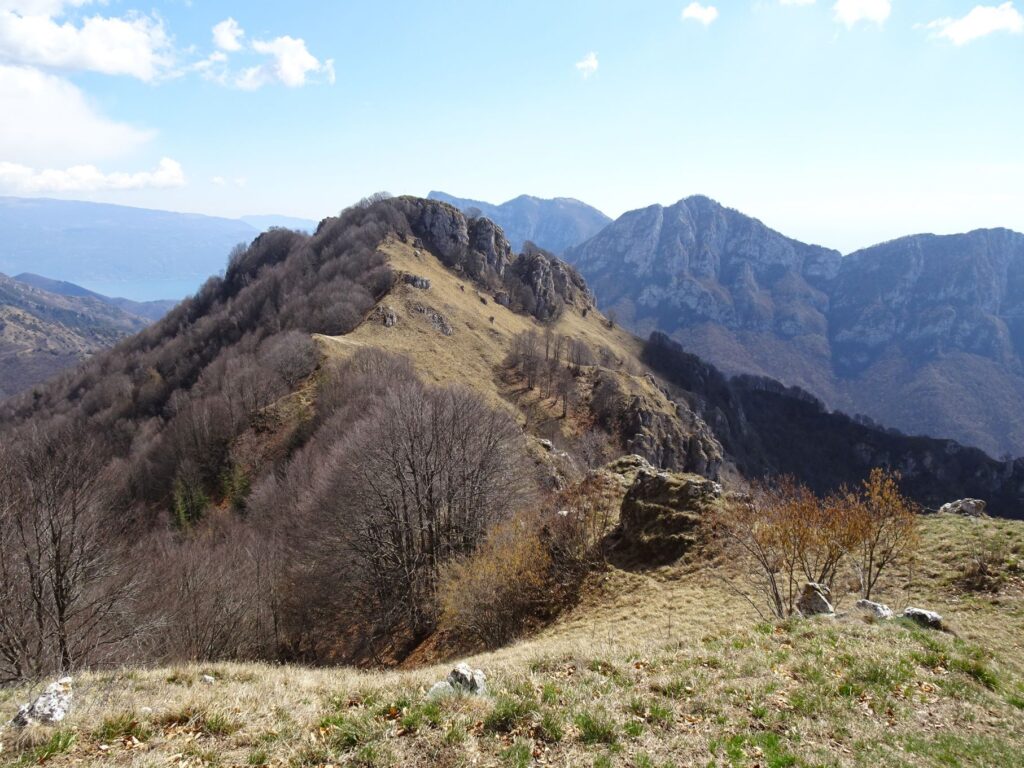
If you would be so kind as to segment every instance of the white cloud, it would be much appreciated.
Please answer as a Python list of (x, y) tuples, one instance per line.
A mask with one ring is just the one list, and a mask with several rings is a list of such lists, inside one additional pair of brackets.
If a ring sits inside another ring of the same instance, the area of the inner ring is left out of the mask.
[(594, 52), (590, 52), (580, 60), (575, 63), (575, 67), (586, 80), (598, 71), (599, 65), (597, 54)]
[(63, 170), (57, 169), (36, 170), (30, 167), (10, 162), (0, 162), (0, 188), (20, 194), (43, 193), (86, 192), (116, 190), (162, 189), (183, 186), (186, 182), (181, 164), (169, 158), (163, 158), (155, 170), (130, 173), (119, 172), (105, 173), (93, 165), (78, 165)]
[(78, 7), (89, 4), (94, 0), (0, 0), (0, 11), (12, 11), (24, 16), (59, 16), (67, 6)]
[(211, 181), (214, 185), (222, 187), (226, 186), (227, 182), (225, 178), (221, 176), (215, 176), (211, 178)]
[(6, 2), (12, 8), (0, 10), (0, 59), (15, 64), (25, 64), (60, 69), (93, 71), (113, 75), (129, 75), (144, 81), (152, 81), (171, 64), (171, 42), (160, 20), (143, 15), (133, 14), (121, 18), (94, 16), (86, 19), (78, 26), (70, 21), (60, 22), (46, 12), (59, 15), (66, 3), (54, 2)]
[(245, 90), (255, 90), (270, 83), (279, 82), (289, 87), (300, 87), (306, 84), (310, 75), (321, 75), (326, 82), (333, 84), (335, 80), (334, 63), (330, 58), (322, 62), (309, 52), (303, 40), (286, 36), (281, 36), (268, 41), (254, 40), (251, 47), (258, 53), (272, 58), (272, 62), (245, 69), (234, 78), (234, 85)]
[(889, 17), (892, 9), (891, 0), (837, 0), (833, 7), (836, 20), (851, 28), (861, 21), (873, 22), (880, 25), (884, 23)]
[(76, 86), (64, 79), (29, 67), (0, 65), (0, 126), (0, 159), (32, 163), (70, 164), (119, 156), (139, 149), (153, 137), (152, 132), (112, 120), (99, 113)]
[(682, 11), (682, 20), (692, 20), (708, 26), (718, 18), (719, 12), (716, 7), (712, 5), (704, 6), (697, 2), (692, 2)]
[(816, 0), (779, 0), (780, 4), (784, 6), (802, 6), (815, 4)]
[(947, 39), (957, 46), (963, 45), (996, 32), (1006, 32), (1017, 34), (1024, 32), (1024, 16), (1014, 6), (1014, 2), (1006, 2), (998, 6), (976, 6), (964, 16), (958, 19), (948, 18), (938, 19), (928, 24), (926, 28), (935, 30), (935, 36)]
[(214, 42), (217, 47), (224, 51), (234, 52), (242, 49), (241, 39), (245, 36), (245, 32), (234, 18), (229, 17), (212, 28), (212, 33)]

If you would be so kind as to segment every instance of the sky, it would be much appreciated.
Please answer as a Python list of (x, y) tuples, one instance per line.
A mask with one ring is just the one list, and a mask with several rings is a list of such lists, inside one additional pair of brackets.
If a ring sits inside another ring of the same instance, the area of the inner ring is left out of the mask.
[(496, 203), (524, 194), (576, 197), (615, 217), (628, 210), (704, 193), (791, 236), (848, 251), (906, 234), (1004, 226), (1024, 232), (1024, 0), (731, 0), (679, 1), (527, 0), (510, 3), (465, 0), (255, 3), (172, 0), (0, 0), (0, 195), (60, 197), (226, 216), (269, 213), (320, 219), (375, 191), (423, 195), (434, 189)]

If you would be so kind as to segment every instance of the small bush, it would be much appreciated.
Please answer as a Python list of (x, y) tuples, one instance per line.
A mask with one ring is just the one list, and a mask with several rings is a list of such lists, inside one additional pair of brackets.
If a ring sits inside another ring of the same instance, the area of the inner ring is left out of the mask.
[(540, 528), (531, 517), (517, 516), (495, 525), (475, 553), (450, 565), (443, 571), (438, 588), (438, 600), (440, 608), (439, 627), (490, 647), (502, 645), (523, 632), (544, 609), (548, 601), (547, 585), (551, 566), (551, 558), (540, 536)]

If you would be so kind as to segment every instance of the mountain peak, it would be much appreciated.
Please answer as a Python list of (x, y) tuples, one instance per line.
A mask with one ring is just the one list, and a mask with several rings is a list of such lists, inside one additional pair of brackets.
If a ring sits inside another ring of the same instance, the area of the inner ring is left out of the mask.
[(566, 197), (546, 199), (524, 194), (500, 204), (496, 204), (465, 198), (459, 198), (440, 191), (430, 191), (428, 199), (441, 200), (454, 205), (465, 213), (476, 209), (500, 226), (505, 231), (514, 250), (520, 251), (526, 242), (531, 242), (555, 254), (562, 254), (570, 247), (586, 240), (604, 228), (612, 220), (596, 209), (575, 199)]

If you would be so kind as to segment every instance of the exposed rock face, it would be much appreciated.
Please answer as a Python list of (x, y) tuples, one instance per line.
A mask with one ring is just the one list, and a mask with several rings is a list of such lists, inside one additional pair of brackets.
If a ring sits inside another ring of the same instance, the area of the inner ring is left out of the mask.
[(411, 274), (405, 274), (403, 277), (405, 283), (419, 289), (426, 290), (430, 289), (430, 283), (429, 279), (419, 276)]
[(915, 235), (861, 250), (846, 258), (832, 292), (830, 331), (836, 366), (842, 373), (862, 370), (892, 345), (899, 348), (901, 356), (921, 362), (941, 357), (945, 351), (959, 350), (997, 361), (1019, 374), (1024, 353), (1024, 235), (1000, 228), (949, 236)]
[(598, 370), (594, 385), (594, 396), (598, 401), (615, 403), (614, 407), (603, 414), (606, 428), (621, 435), (625, 451), (640, 456), (654, 466), (675, 471), (696, 473), (717, 480), (722, 465), (723, 453), (721, 446), (704, 420), (683, 403), (674, 403), (659, 389), (642, 386), (637, 379), (615, 371)]
[(71, 708), (73, 697), (72, 678), (64, 677), (48, 686), (45, 690), (34, 702), (22, 706), (15, 717), (11, 721), (11, 725), (18, 727), (25, 727), (38, 724), (47, 725), (55, 724), (64, 720)]
[(612, 220), (599, 211), (577, 200), (566, 198), (558, 198), (546, 200), (524, 195), (499, 205), (480, 201), (457, 198), (441, 192), (430, 192), (429, 198), (446, 202), (455, 206), (468, 215), (484, 216), (498, 224), (504, 231), (516, 251), (522, 251), (528, 241), (556, 254), (562, 254), (569, 247), (583, 242), (603, 229)]
[(378, 305), (372, 313), (372, 317), (380, 320), (385, 327), (394, 327), (398, 321), (398, 316), (393, 307), (386, 305)]
[(518, 291), (513, 286), (512, 295), (521, 294), (526, 288), (527, 296), (524, 302), (528, 311), (542, 321), (557, 319), (566, 303), (581, 308), (593, 306), (593, 298), (583, 278), (570, 266), (551, 255), (539, 250), (531, 249), (517, 257), (511, 266), (511, 274), (521, 282), (522, 288)]
[(604, 309), (614, 309), (624, 323), (638, 329), (658, 328), (670, 333), (681, 326), (710, 322), (732, 329), (770, 331), (786, 337), (826, 333), (828, 300), (825, 290), (839, 270), (840, 253), (792, 240), (767, 228), (761, 222), (726, 208), (703, 196), (687, 198), (667, 208), (658, 205), (627, 213), (590, 240), (566, 252), (566, 259), (580, 268)]
[(944, 629), (943, 617), (935, 612), (919, 608), (909, 607), (903, 611), (902, 617), (909, 619), (926, 628), (938, 630)]
[(688, 198), (666, 209), (657, 206), (627, 213), (592, 239), (568, 251), (565, 257), (583, 273), (603, 310), (615, 310), (622, 324), (641, 334), (662, 331), (727, 373), (767, 376), (814, 393), (834, 409), (861, 414), (905, 432), (952, 439), (980, 447), (993, 456), (1024, 456), (1024, 235), (1000, 228), (947, 236), (917, 235), (867, 248), (841, 259), (837, 252), (793, 241), (749, 218), (703, 198)]
[(721, 495), (721, 486), (710, 480), (693, 474), (678, 474), (641, 469), (622, 501), (619, 526), (616, 532), (618, 550), (628, 553), (646, 565), (656, 565), (672, 562), (686, 553), (698, 540), (698, 528), (705, 513)]
[(427, 306), (418, 303), (414, 303), (409, 306), (411, 311), (425, 316), (434, 328), (444, 335), (449, 336), (453, 335), (454, 329), (449, 322), (443, 315)]
[(404, 212), (414, 234), (449, 267), (468, 276), (491, 291), (505, 305), (532, 315), (543, 322), (556, 319), (566, 304), (582, 308), (592, 306), (593, 300), (582, 278), (570, 267), (551, 255), (532, 247), (516, 258), (501, 228), (486, 218), (467, 219), (459, 210), (443, 202), (413, 198), (401, 198), (393, 203)]
[(986, 502), (979, 499), (962, 499), (944, 504), (938, 512), (943, 513), (956, 514), (974, 517), (979, 517), (985, 514)]
[(878, 619), (885, 620), (893, 618), (894, 613), (890, 607), (886, 605), (865, 599), (857, 600), (856, 607), (860, 610), (870, 614)]
[(830, 601), (831, 595), (829, 588), (825, 585), (816, 583), (808, 582), (804, 587), (798, 600), (796, 606), (801, 615), (805, 616), (824, 615), (834, 615), (834, 609)]

